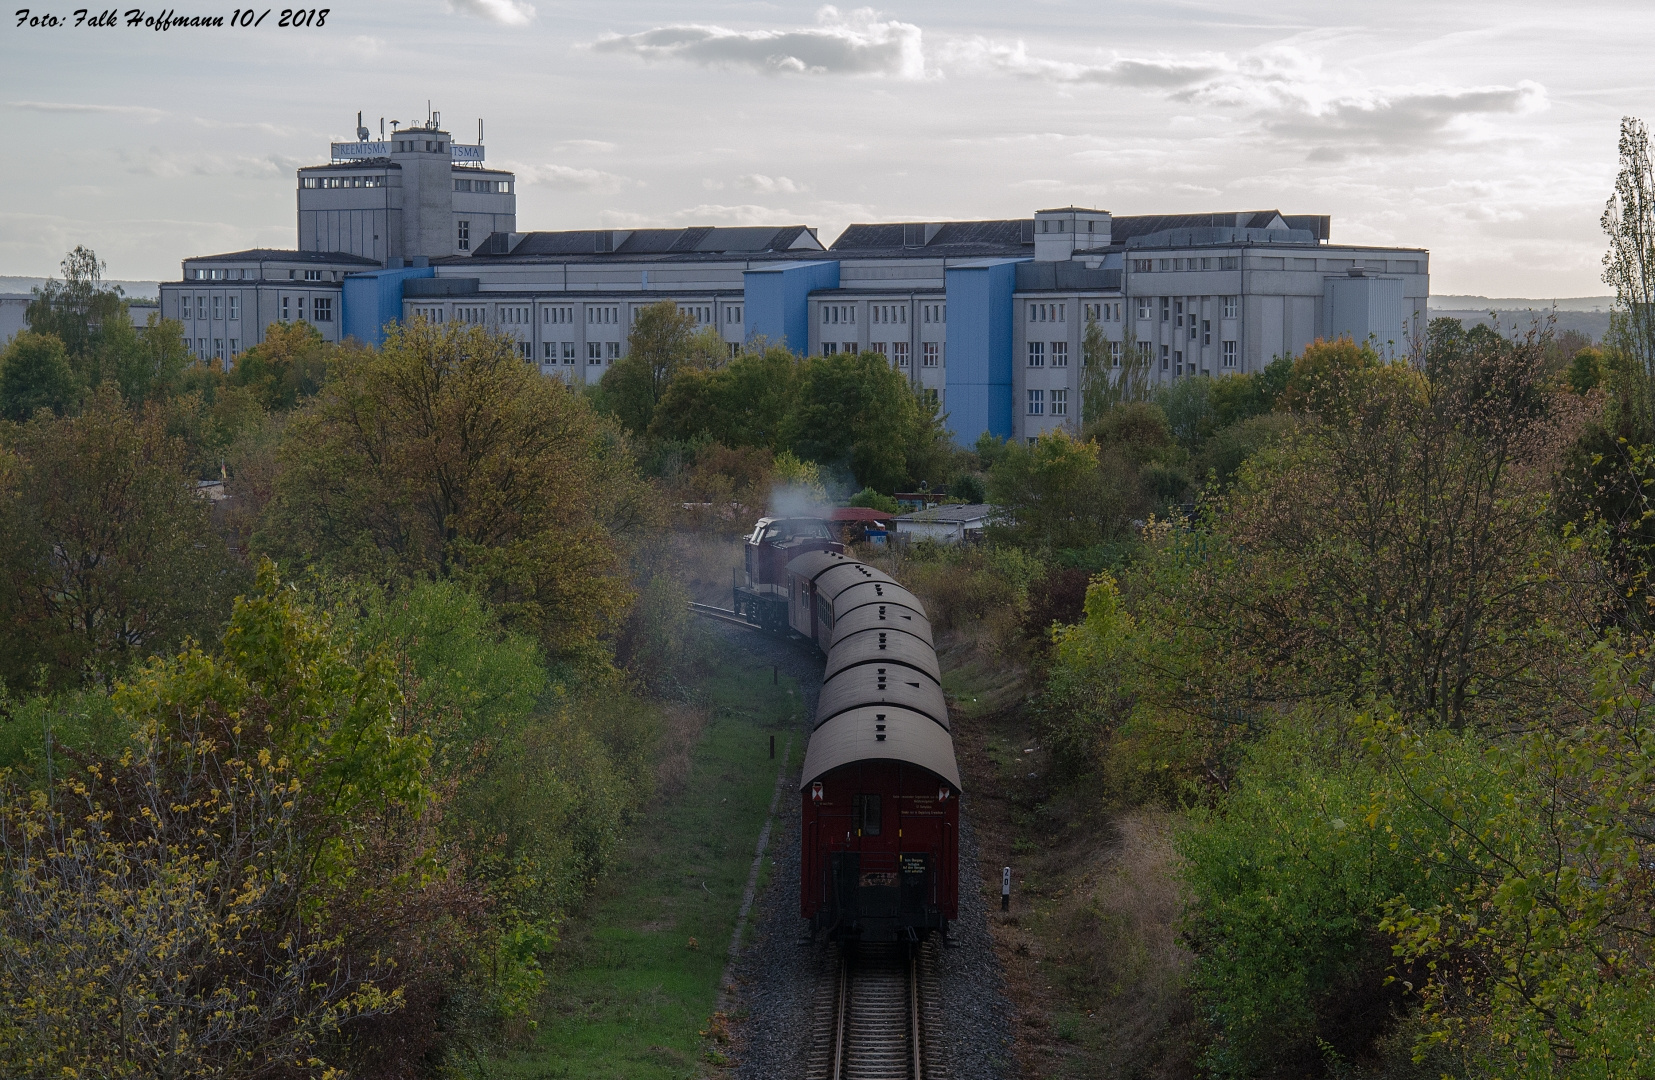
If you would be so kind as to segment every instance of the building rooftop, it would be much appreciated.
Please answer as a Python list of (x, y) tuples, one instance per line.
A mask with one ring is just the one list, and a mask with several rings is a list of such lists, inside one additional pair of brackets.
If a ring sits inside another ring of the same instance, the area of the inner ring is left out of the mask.
[(666, 257), (773, 256), (795, 258), (802, 252), (818, 252), (824, 250), (813, 229), (803, 225), (784, 226), (696, 227), (674, 228), (583, 230), (515, 234), (493, 233), (469, 256), (458, 256), (458, 260), (600, 258), (605, 260), (641, 256), (656, 260)]
[(997, 512), (998, 508), (990, 504), (952, 504), (932, 507), (919, 511), (897, 516), (895, 520), (900, 521), (926, 523), (964, 523), (988, 518)]
[(248, 249), (242, 251), (190, 257), (185, 262), (290, 262), (357, 265), (377, 268), (382, 264), (377, 260), (342, 252), (322, 252), (281, 249)]

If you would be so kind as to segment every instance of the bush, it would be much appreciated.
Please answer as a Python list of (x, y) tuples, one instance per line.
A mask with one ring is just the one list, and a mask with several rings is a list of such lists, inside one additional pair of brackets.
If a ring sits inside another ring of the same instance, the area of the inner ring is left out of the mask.
[(865, 487), (854, 495), (847, 501), (847, 505), (853, 507), (868, 508), (895, 515), (901, 512), (901, 506), (894, 498), (880, 493), (871, 487)]

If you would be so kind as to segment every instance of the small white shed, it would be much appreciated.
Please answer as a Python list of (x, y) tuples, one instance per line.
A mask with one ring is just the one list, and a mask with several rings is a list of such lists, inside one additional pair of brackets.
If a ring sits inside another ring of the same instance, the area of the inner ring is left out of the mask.
[(989, 504), (961, 504), (957, 505), (942, 505), (895, 517), (893, 523), (896, 535), (911, 540), (926, 538), (942, 543), (958, 543), (981, 538), (986, 525), (999, 509)]

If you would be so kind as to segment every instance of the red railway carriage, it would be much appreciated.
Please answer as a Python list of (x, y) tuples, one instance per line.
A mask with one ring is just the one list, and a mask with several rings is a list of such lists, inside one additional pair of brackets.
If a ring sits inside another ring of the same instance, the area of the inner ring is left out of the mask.
[(957, 918), (959, 777), (930, 627), (920, 602), (888, 576), (841, 553), (815, 551), (787, 564), (788, 625), (827, 653), (823, 685), (801, 779), (802, 821), (801, 912), (817, 929), (833, 936), (877, 940), (923, 936)]

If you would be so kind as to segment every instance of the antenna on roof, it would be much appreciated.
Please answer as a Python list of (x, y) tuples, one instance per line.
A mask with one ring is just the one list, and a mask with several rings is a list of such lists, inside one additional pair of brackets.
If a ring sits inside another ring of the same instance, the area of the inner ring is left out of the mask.
[(369, 130), (362, 123), (362, 113), (359, 109), (357, 116), (357, 128), (356, 126), (357, 139), (360, 143), (368, 141), (370, 134)]
[(385, 136), (385, 118), (381, 117), (379, 122), (380, 130), (380, 136), (382, 142)]
[(478, 144), (482, 146), (484, 139), (484, 123), (482, 118), (478, 118)]

